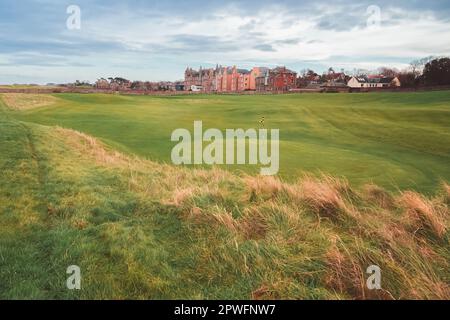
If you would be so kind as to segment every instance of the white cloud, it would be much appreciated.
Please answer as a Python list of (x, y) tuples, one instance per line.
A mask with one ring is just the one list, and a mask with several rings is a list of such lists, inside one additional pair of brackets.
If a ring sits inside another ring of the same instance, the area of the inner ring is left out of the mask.
[[(199, 20), (190, 20), (188, 16), (168, 16), (161, 13), (149, 19), (142, 19), (138, 13), (126, 12), (120, 15), (121, 23), (117, 24), (117, 15), (101, 17), (85, 24), (87, 29), (81, 37), (120, 43), (128, 49), (160, 53), (166, 50), (170, 53), (172, 49), (183, 49), (182, 45), (172, 41), (175, 36), (186, 35), (216, 39), (218, 47), (222, 43), (232, 43), (240, 51), (231, 50), (222, 52), (224, 59), (299, 60), (321, 60), (336, 56), (354, 57), (358, 59), (375, 56), (386, 58), (419, 57), (432, 54), (450, 54), (450, 43), (444, 40), (450, 38), (450, 22), (439, 20), (431, 13), (412, 12), (390, 7), (382, 10), (383, 18), (379, 29), (372, 30), (357, 24), (352, 28), (344, 30), (325, 30), (317, 27), (317, 21), (324, 17), (341, 12), (337, 7), (321, 7), (319, 15), (291, 13), (289, 9), (281, 6), (273, 6), (258, 11), (251, 15), (242, 13), (234, 7), (227, 7)], [(275, 51), (254, 50), (254, 47), (261, 44), (270, 45)], [(201, 42), (195, 54), (207, 59), (209, 52), (203, 52)], [(297, 44), (286, 41), (297, 37), (304, 40)], [(366, 12), (362, 9), (360, 13), (364, 18)], [(353, 21), (347, 21), (350, 27)]]
[[(432, 11), (407, 10), (391, 6), (381, 7), (382, 19), (379, 29), (367, 29), (366, 24), (366, 7), (356, 4), (343, 6), (318, 4), (310, 7), (308, 11), (294, 10), (290, 7), (279, 5), (266, 6), (254, 11), (242, 10), (238, 5), (227, 5), (206, 15), (193, 17), (188, 14), (178, 14), (160, 11), (136, 11), (124, 6), (97, 11), (83, 20), (81, 31), (62, 30), (56, 39), (48, 39), (54, 42), (66, 45), (72, 43), (86, 44), (81, 51), (68, 59), (65, 70), (71, 69), (72, 75), (80, 78), (84, 75), (92, 80), (108, 73), (122, 72), (132, 78), (155, 80), (164, 78), (164, 69), (168, 70), (165, 78), (174, 79), (181, 77), (184, 70), (179, 66), (204, 63), (243, 64), (247, 67), (251, 64), (300, 64), (304, 61), (330, 66), (350, 68), (354, 67), (373, 68), (383, 65), (404, 68), (409, 60), (432, 55), (450, 55), (450, 22), (439, 18)], [(59, 68), (54, 66), (54, 75), (64, 75), (64, 67)], [(75, 63), (79, 65), (96, 65), (92, 68), (72, 68)], [(25, 66), (16, 66), (15, 69), (25, 73)], [(0, 56), (2, 62), (8, 61), (6, 54)], [(11, 53), (8, 60), (15, 61)], [(90, 44), (99, 44), (93, 48)]]

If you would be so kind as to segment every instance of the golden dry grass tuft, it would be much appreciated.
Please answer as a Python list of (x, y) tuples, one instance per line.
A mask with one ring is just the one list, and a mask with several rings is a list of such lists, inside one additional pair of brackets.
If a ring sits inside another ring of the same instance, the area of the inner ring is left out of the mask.
[(414, 192), (409, 191), (402, 194), (400, 198), (400, 203), (404, 206), (406, 213), (410, 220), (412, 228), (415, 228), (415, 232), (427, 230), (432, 232), (437, 237), (441, 238), (445, 235), (447, 228), (443, 219), (442, 214), (433, 204), (431, 200), (425, 199), (420, 195)]
[(326, 261), (328, 268), (327, 274), (325, 280), (328, 286), (340, 293), (347, 293), (356, 298), (356, 299), (360, 299), (364, 298), (365, 287), (363, 271), (358, 263), (353, 260), (352, 257), (344, 254), (338, 248), (334, 247), (327, 252), (326, 257)]
[(342, 215), (355, 217), (359, 214), (354, 208), (350, 202), (345, 200), (348, 196), (347, 192), (349, 188), (346, 182), (324, 176), (320, 179), (306, 176), (299, 182), (298, 191), (294, 193), (299, 200), (304, 202), (312, 208), (316, 212), (323, 217), (334, 219), (340, 219)]
[(59, 101), (58, 98), (50, 95), (36, 94), (12, 93), (4, 93), (0, 95), (0, 96), (8, 107), (11, 109), (20, 111), (25, 110), (47, 106), (51, 105)]
[(285, 188), (283, 184), (278, 178), (271, 176), (262, 176), (258, 177), (250, 176), (245, 177), (245, 182), (249, 190), (250, 194), (250, 199), (254, 199), (256, 197), (260, 197), (264, 199), (273, 199), (281, 193)]
[(365, 199), (370, 202), (374, 203), (378, 206), (385, 209), (390, 209), (394, 208), (394, 199), (392, 195), (390, 193), (383, 189), (378, 186), (371, 184), (364, 186), (362, 192), (363, 190), (363, 195)]

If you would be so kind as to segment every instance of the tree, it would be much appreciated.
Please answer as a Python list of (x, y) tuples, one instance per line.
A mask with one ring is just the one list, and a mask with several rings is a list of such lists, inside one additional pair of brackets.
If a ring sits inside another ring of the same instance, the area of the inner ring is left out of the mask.
[(91, 86), (90, 82), (88, 81), (84, 81), (76, 80), (74, 84), (73, 85), (73, 86), (78, 87), (87, 86)]
[(411, 71), (402, 71), (404, 72), (400, 72), (397, 76), (400, 82), (402, 87), (407, 88), (411, 88), (416, 87), (419, 85), (419, 81), (420, 79), (417, 75), (417, 74)]
[(378, 73), (385, 76), (386, 77), (396, 77), (399, 73), (400, 72), (396, 69), (394, 68), (382, 67), (378, 69)]
[(416, 60), (415, 60), (410, 63), (411, 71), (415, 74), (419, 75), (423, 73), (422, 72), (426, 64), (436, 58), (432, 57), (434, 56), (431, 56)]
[(354, 75), (357, 76), (361, 77), (369, 75), (371, 72), (369, 70), (365, 69), (355, 69), (354, 71)]
[(424, 68), (422, 77), (425, 85), (450, 85), (450, 58), (439, 58), (431, 61), (426, 64)]
[(300, 73), (300, 75), (298, 79), (297, 80), (297, 86), (300, 87), (305, 87), (309, 85), (312, 81), (316, 81), (316, 77), (319, 75), (312, 70), (310, 69), (303, 69)]
[(130, 88), (134, 90), (146, 90), (145, 84), (141, 81), (133, 81)]

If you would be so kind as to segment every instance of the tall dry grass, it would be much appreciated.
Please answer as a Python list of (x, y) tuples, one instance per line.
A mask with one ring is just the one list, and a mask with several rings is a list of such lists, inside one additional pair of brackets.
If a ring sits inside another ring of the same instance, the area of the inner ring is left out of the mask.
[[(166, 165), (129, 157), (107, 148), (97, 140), (83, 134), (59, 128), (58, 133), (84, 158), (94, 160), (98, 165), (121, 173), (127, 178), (128, 190), (178, 213), (180, 221), (190, 230), (190, 238), (198, 245), (193, 250), (199, 262), (197, 271), (200, 277), (212, 282), (219, 274), (232, 283), (233, 276), (252, 277), (255, 284), (247, 296), (254, 299), (279, 298), (293, 299), (318, 296), (340, 299), (450, 299), (449, 246), (449, 210), (450, 186), (444, 183), (440, 194), (432, 199), (411, 191), (394, 194), (374, 185), (368, 185), (360, 189), (354, 189), (345, 181), (326, 176), (317, 177), (305, 176), (294, 183), (286, 183), (275, 177), (239, 176), (218, 169), (206, 170), (194, 170)], [(382, 271), (382, 290), (369, 290), (366, 285), (366, 268), (371, 265), (379, 265)], [(84, 223), (80, 220), (76, 228), (84, 228)]]
[(0, 96), (9, 108), (15, 110), (26, 110), (40, 107), (47, 106), (59, 101), (56, 97), (50, 95), (36, 94), (12, 93), (4, 93), (0, 95)]

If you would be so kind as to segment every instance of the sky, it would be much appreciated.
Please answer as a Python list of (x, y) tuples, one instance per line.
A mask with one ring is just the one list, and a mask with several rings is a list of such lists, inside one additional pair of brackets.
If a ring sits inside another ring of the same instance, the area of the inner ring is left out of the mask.
[[(424, 1), (363, 0), (355, 1), (248, 0), (242, 1), (158, 0), (109, 1), (99, 0), (0, 0), (0, 84), (25, 83), (64, 83), (84, 79), (92, 82), (101, 77), (122, 77), (132, 80), (145, 80), (154, 81), (183, 79), (185, 67), (213, 67), (217, 64), (243, 67), (264, 66), (272, 67), (283, 65), (298, 72), (307, 68), (320, 72), (332, 67), (336, 70), (373, 69), (384, 66), (404, 69), (413, 60), (431, 56), (450, 55), (450, 0)], [(79, 9), (80, 15), (70, 9), (74, 4)]]

